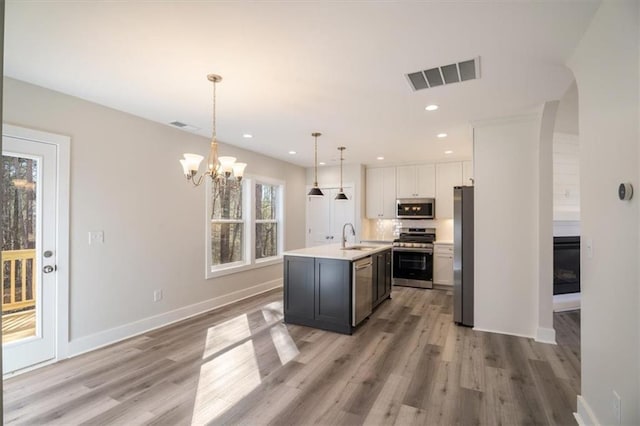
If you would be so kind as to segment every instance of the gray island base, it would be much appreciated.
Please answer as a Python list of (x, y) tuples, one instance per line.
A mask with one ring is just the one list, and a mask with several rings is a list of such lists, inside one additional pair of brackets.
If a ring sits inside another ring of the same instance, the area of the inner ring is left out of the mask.
[(387, 245), (352, 246), (344, 250), (338, 245), (329, 245), (284, 252), (284, 319), (286, 323), (302, 325), (350, 335), (358, 325), (376, 307), (391, 296), (391, 247)]

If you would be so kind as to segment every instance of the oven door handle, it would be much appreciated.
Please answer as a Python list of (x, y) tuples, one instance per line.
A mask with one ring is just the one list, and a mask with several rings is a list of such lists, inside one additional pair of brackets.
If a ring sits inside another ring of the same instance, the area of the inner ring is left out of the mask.
[(413, 248), (399, 247), (395, 247), (391, 250), (399, 252), (409, 252), (420, 253), (433, 254), (433, 249), (425, 248)]

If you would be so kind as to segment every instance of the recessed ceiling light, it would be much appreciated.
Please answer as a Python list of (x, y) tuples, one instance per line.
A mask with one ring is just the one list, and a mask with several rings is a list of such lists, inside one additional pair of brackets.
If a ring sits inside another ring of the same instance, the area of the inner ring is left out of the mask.
[(248, 133), (245, 133), (241, 136), (243, 136), (243, 138), (249, 139), (253, 137), (253, 135)]
[(425, 107), (425, 110), (430, 111), (434, 111), (438, 109), (439, 107), (438, 105), (432, 104)]
[(319, 165), (326, 165), (326, 163), (324, 162), (319, 162)]
[(447, 133), (440, 133), (436, 135), (438, 136), (436, 137), (440, 138), (444, 138), (448, 136)]
[(384, 160), (384, 157), (383, 156), (379, 156), (378, 155), (377, 160)]
[(290, 151), (289, 152), (290, 155), (295, 155), (296, 153), (297, 152), (292, 150)]
[(452, 150), (448, 150), (443, 153), (448, 155), (453, 153), (453, 152)]

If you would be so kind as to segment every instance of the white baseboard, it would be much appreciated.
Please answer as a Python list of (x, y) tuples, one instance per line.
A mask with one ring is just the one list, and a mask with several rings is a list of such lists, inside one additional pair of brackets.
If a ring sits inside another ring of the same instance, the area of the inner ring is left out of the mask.
[(505, 332), (507, 331), (489, 329), (477, 327), (473, 327), (473, 330), (476, 331), (488, 332), (492, 333), (508, 335), (519, 337), (529, 338), (534, 339), (535, 337), (531, 335), (528, 335), (510, 332)]
[(551, 328), (546, 328), (538, 327), (537, 332), (535, 339), (536, 342), (551, 344), (556, 344), (555, 335), (556, 337), (555, 329)]
[(157, 315), (77, 339), (69, 342), (68, 356), (73, 357), (147, 332), (209, 311), (276, 288), (283, 286), (283, 279), (276, 279), (214, 298)]
[(580, 426), (596, 426), (600, 424), (592, 410), (586, 400), (579, 394), (577, 397), (577, 412), (573, 414), (576, 420)]
[(581, 293), (573, 293), (569, 294), (553, 295), (553, 308), (554, 312), (560, 312), (579, 309), (581, 308)]

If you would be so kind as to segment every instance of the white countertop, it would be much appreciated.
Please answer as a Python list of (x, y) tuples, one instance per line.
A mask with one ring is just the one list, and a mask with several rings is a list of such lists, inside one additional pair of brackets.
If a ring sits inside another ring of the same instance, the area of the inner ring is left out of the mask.
[(391, 248), (391, 244), (367, 244), (347, 244), (347, 248), (351, 246), (361, 246), (374, 247), (369, 250), (347, 250), (341, 249), (340, 244), (323, 245), (288, 251), (282, 253), (286, 256), (297, 256), (332, 259), (354, 261), (371, 255)]
[(433, 243), (436, 245), (453, 245), (453, 241), (443, 240), (438, 240)]

